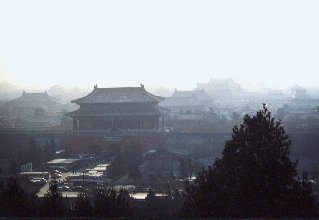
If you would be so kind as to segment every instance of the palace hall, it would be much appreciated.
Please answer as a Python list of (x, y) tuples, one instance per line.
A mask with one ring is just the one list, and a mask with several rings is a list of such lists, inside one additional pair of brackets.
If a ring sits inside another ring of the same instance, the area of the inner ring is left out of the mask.
[(81, 98), (71, 101), (81, 107), (67, 115), (73, 118), (73, 130), (80, 130), (78, 131), (87, 130), (157, 130), (162, 128), (163, 122), (163, 114), (160, 113), (160, 108), (157, 104), (165, 98), (154, 95), (146, 91), (143, 84), (139, 87), (128, 87), (106, 88), (99, 88), (95, 84), (93, 91), (87, 95)]

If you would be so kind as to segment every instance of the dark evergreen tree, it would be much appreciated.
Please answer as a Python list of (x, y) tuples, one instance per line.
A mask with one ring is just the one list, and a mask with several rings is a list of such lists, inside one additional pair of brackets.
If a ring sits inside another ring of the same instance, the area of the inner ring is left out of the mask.
[(52, 180), (50, 183), (50, 186), (48, 190), (47, 194), (45, 194), (41, 208), (41, 216), (44, 217), (61, 217), (66, 215), (67, 209), (64, 202), (63, 203), (63, 198), (61, 192), (58, 191), (58, 184), (56, 180)]
[(126, 164), (124, 159), (123, 158), (122, 154), (118, 154), (114, 159), (111, 164), (110, 169), (110, 176), (115, 179), (120, 177), (126, 174), (127, 170)]
[(132, 214), (130, 206), (125, 199), (125, 196), (121, 193), (117, 195), (115, 191), (110, 187), (106, 189), (97, 189), (94, 194), (95, 201), (94, 202), (94, 215), (98, 217), (127, 217), (132, 216)]
[(129, 217), (133, 216), (133, 210), (131, 207), (129, 202), (132, 200), (130, 196), (128, 191), (124, 189), (121, 189), (117, 195), (116, 202), (116, 207), (117, 211), (121, 217)]
[(142, 150), (140, 144), (137, 142), (133, 142), (131, 143), (125, 147), (125, 154), (127, 161), (129, 167), (135, 167), (141, 164), (142, 162)]
[(12, 177), (10, 177), (2, 190), (0, 194), (0, 214), (1, 216), (10, 217), (30, 217), (34, 215), (36, 207), (35, 197), (26, 194), (21, 188), (16, 180)]
[(117, 178), (122, 176), (128, 173), (129, 177), (135, 179), (135, 180), (141, 177), (141, 174), (138, 168), (138, 167), (142, 162), (142, 151), (139, 143), (135, 142), (134, 142), (124, 147), (126, 148), (124, 152), (119, 151), (111, 164), (110, 169), (110, 176), (113, 178)]
[(91, 203), (91, 199), (92, 199), (88, 193), (89, 192), (82, 191), (78, 196), (76, 202), (76, 204), (74, 210), (74, 215), (78, 217), (91, 217), (93, 213), (93, 207)]
[(142, 152), (140, 144), (137, 142), (133, 142), (125, 147), (125, 156), (126, 160), (125, 160), (128, 173), (129, 177), (135, 180), (139, 179), (142, 176), (138, 167), (142, 162)]
[(186, 187), (186, 201), (182, 209), (182, 214), (186, 216), (199, 217), (315, 217), (318, 213), (318, 206), (314, 195), (309, 184), (306, 180), (298, 180), (296, 170), (297, 162), (291, 162), (289, 158), (289, 151), (290, 141), (281, 123), (273, 118), (265, 105), (255, 116), (245, 115), (243, 124), (239, 127), (235, 126), (233, 129), (232, 139), (226, 142), (225, 149), (223, 150), (221, 159), (217, 159), (212, 167), (199, 173), (194, 185), (190, 185)]
[(155, 217), (157, 215), (159, 207), (159, 200), (155, 193), (152, 189), (149, 189), (149, 191), (145, 199), (146, 207), (147, 216), (150, 217)]
[(181, 195), (177, 195), (177, 192), (172, 192), (172, 191), (168, 189), (167, 191), (168, 195), (163, 197), (161, 196), (156, 196), (155, 192), (151, 189), (150, 189), (145, 199), (145, 208), (144, 213), (145, 211), (145, 217), (157, 219), (155, 218), (164, 218), (162, 219), (173, 217), (177, 217), (177, 213), (178, 211), (181, 207), (182, 201), (179, 199)]

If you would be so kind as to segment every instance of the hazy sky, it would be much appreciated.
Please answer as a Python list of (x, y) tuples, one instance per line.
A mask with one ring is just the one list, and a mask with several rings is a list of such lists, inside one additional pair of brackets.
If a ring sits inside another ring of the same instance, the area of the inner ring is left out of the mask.
[(206, 82), (213, 77), (232, 77), (238, 80), (253, 83), (263, 82), (270, 86), (286, 86), (297, 84), (304, 86), (319, 85), (319, 0), (281, 1), (260, 0), (244, 1), (237, 0), (231, 1), (224, 0), (216, 1), (172, 1), (136, 1), (130, 0), (96, 1), (64, 0), (60, 1), (0, 0), (0, 80), (23, 85), (37, 85), (45, 86), (57, 84), (69, 86), (77, 86), (97, 84), (101, 86), (138, 86), (140, 82), (150, 86), (158, 85), (184, 89), (194, 88), (197, 82)]

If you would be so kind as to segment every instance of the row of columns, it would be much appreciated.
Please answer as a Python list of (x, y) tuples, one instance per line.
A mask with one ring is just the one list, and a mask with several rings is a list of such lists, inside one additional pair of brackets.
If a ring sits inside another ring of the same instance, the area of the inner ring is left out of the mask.
[(97, 119), (83, 118), (84, 119), (73, 118), (73, 130), (95, 130), (95, 129), (99, 130), (115, 128), (122, 129), (150, 129), (150, 130), (163, 128), (164, 124), (164, 116), (162, 115), (160, 119), (156, 117), (132, 118), (109, 118), (106, 120), (102, 118), (101, 119)]

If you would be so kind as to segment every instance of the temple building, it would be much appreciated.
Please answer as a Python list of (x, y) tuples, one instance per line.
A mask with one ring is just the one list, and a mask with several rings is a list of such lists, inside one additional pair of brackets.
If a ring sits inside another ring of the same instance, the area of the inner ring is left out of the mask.
[(62, 114), (63, 104), (58, 102), (46, 92), (34, 93), (23, 92), (21, 96), (15, 99), (6, 102), (2, 107), (2, 111), (0, 114), (0, 125), (9, 128), (26, 128), (24, 129), (33, 128), (56, 128), (60, 126)]
[(243, 89), (241, 85), (236, 82), (231, 78), (211, 78), (208, 83), (198, 83), (196, 89), (194, 90), (202, 90), (206, 91), (208, 95), (212, 97), (216, 103), (221, 105), (222, 107), (233, 108), (236, 106), (241, 105), (243, 101), (245, 101), (243, 97)]
[(62, 110), (61, 109), (61, 104), (56, 101), (55, 100), (55, 99), (50, 96), (49, 96), (47, 92), (37, 93), (28, 93), (24, 91), (23, 92), (21, 96), (17, 98), (7, 102), (6, 105), (8, 108), (11, 114), (24, 115), (33, 115), (37, 109), (42, 109), (48, 112), (56, 111), (55, 112)]
[(81, 107), (67, 115), (73, 118), (73, 130), (123, 130), (159, 130), (163, 125), (163, 116), (160, 111), (158, 104), (163, 98), (152, 94), (146, 91), (143, 84), (139, 87), (129, 87), (107, 88), (99, 88), (95, 84), (93, 91), (84, 97), (72, 101), (70, 102), (75, 103)]
[(171, 97), (167, 97), (164, 101), (160, 103), (160, 107), (166, 108), (170, 110), (170, 115), (174, 115), (179, 114), (182, 112), (188, 112), (192, 113), (201, 112), (207, 112), (207, 111), (215, 106), (214, 100), (203, 90), (201, 89), (202, 90), (183, 91), (179, 91), (175, 90)]

